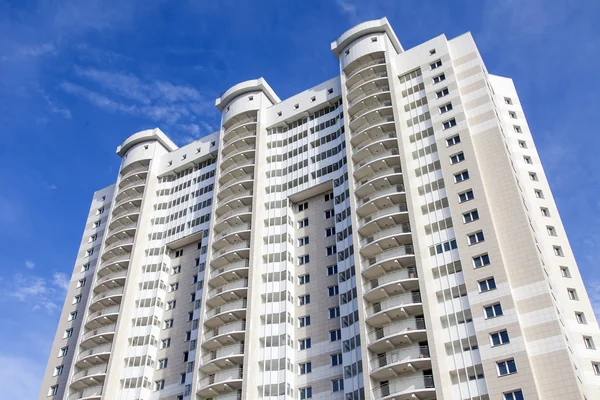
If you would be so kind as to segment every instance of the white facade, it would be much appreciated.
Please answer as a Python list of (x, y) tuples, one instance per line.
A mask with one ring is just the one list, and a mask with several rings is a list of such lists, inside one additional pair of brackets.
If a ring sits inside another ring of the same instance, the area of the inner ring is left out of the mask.
[(362, 23), (345, 33), (330, 46), (341, 64), (339, 76), (282, 101), (262, 78), (237, 84), (215, 101), (222, 114), (221, 130), (178, 149), (160, 129), (138, 132), (116, 149), (123, 162), (116, 184), (95, 194), (39, 398), (82, 399), (306, 399), (600, 399), (600, 332), (512, 81), (489, 74), (469, 33), (448, 41), (443, 35), (405, 51), (385, 19)]

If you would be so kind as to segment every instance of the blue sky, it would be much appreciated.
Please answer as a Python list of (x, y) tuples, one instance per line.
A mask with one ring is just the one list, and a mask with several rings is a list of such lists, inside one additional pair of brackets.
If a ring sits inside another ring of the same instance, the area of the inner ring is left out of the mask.
[(157, 126), (181, 144), (215, 130), (219, 121), (214, 99), (233, 84), (263, 75), (282, 99), (337, 75), (339, 66), (329, 46), (345, 30), (361, 21), (387, 16), (406, 49), (445, 32), (449, 38), (471, 30), (490, 72), (513, 77), (592, 300), (600, 306), (600, 274), (595, 261), (600, 258), (600, 166), (595, 155), (600, 144), (598, 129), (600, 42), (600, 1), (424, 1), (388, 0), (384, 1), (328, 0), (294, 2), (276, 1), (156, 1), (88, 0), (84, 2), (25, 0), (0, 2), (0, 398), (34, 399), (37, 395), (64, 295), (93, 191), (114, 182), (119, 162), (114, 149), (125, 137), (139, 130)]

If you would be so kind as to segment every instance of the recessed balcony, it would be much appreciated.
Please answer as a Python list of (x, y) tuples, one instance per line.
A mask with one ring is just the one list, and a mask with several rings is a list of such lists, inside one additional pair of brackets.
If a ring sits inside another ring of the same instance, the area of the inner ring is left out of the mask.
[(230, 167), (230, 166), (240, 164), (246, 161), (255, 159), (255, 153), (256, 145), (250, 145), (246, 147), (235, 151), (221, 158), (220, 167), (224, 170)]
[(218, 201), (218, 208), (225, 207), (234, 207), (233, 203), (239, 202), (243, 199), (252, 199), (253, 195), (252, 189), (248, 190), (232, 193)]
[(143, 179), (136, 178), (132, 179), (129, 179), (125, 182), (121, 181), (117, 192), (118, 193), (117, 198), (122, 194), (128, 193), (127, 192), (131, 189), (136, 189), (136, 192), (143, 192), (144, 188), (146, 184), (146, 179)]
[(141, 206), (142, 198), (143, 198), (142, 194), (136, 193), (134, 194), (128, 195), (115, 202), (113, 206), (113, 214), (115, 215), (120, 213), (126, 210), (131, 210), (137, 208), (138, 210)]
[(143, 165), (141, 166), (135, 167), (131, 169), (127, 169), (121, 172), (121, 179), (119, 185), (123, 184), (124, 186), (131, 179), (146, 179), (147, 173), (148, 175), (148, 171), (149, 165)]
[(410, 245), (412, 242), (412, 238), (410, 226), (407, 222), (406, 224), (393, 225), (390, 220), (388, 225), (384, 226), (381, 231), (377, 232), (372, 235), (360, 239), (360, 254), (366, 258), (371, 258), (391, 248), (396, 248), (400, 246)]
[(404, 183), (404, 180), (399, 158), (387, 160), (384, 164), (377, 165), (382, 168), (365, 176), (359, 181), (356, 182), (355, 187), (355, 193), (360, 199), (370, 194), (375, 192), (381, 188), (388, 187), (394, 185), (400, 185)]
[(108, 364), (103, 364), (83, 369), (75, 373), (72, 378), (71, 382), (71, 387), (75, 389), (82, 389), (96, 386), (103, 383), (106, 375)]
[(215, 223), (214, 230), (216, 234), (218, 234), (232, 226), (234, 226), (245, 223), (250, 223), (252, 218), (252, 206), (246, 206), (244, 207), (237, 208), (223, 214), (215, 219)]
[(103, 385), (98, 385), (96, 386), (90, 387), (80, 390), (76, 391), (68, 396), (67, 400), (100, 400), (102, 397)]
[(207, 295), (206, 303), (211, 307), (217, 307), (224, 304), (247, 297), (248, 283), (248, 278), (243, 278), (238, 280), (226, 283), (210, 290)]
[(128, 270), (126, 269), (106, 275), (96, 280), (94, 288), (94, 292), (99, 293), (109, 290), (124, 286), (126, 278), (127, 278)]
[(219, 202), (225, 202), (229, 199), (234, 198), (234, 195), (242, 193), (247, 193), (252, 191), (254, 183), (253, 175), (247, 175), (234, 180), (229, 182), (225, 185), (219, 188), (217, 196)]
[(235, 164), (231, 165), (224, 169), (221, 169), (219, 180), (219, 184), (223, 185), (229, 181), (243, 175), (254, 174), (255, 163), (255, 159), (251, 159)]
[(88, 349), (92, 347), (97, 347), (109, 343), (113, 341), (116, 330), (116, 324), (109, 324), (111, 325), (106, 325), (99, 328), (90, 330), (84, 333), (82, 337), (80, 346), (84, 348)]
[(244, 319), (246, 318), (247, 299), (242, 299), (226, 303), (218, 307), (215, 307), (206, 311), (206, 316), (205, 325), (210, 328), (215, 328), (226, 323)]
[(365, 260), (361, 263), (363, 276), (368, 279), (372, 279), (389, 271), (392, 270), (415, 265), (415, 261), (414, 250), (412, 244), (404, 245), (405, 246), (394, 247), (382, 252), (376, 256)]
[(237, 366), (242, 366), (244, 358), (244, 343), (238, 343), (231, 345), (222, 347), (210, 351), (202, 356), (201, 359), (200, 369), (202, 372), (210, 374)]
[(352, 160), (356, 163), (360, 163), (364, 158), (372, 155), (376, 151), (377, 147), (383, 145), (387, 148), (391, 148), (390, 144), (394, 144), (398, 147), (397, 135), (395, 131), (386, 131), (376, 130), (367, 139), (355, 146), (352, 152)]
[(384, 92), (377, 97), (371, 98), (367, 101), (358, 103), (353, 109), (353, 113), (349, 116), (349, 126), (352, 131), (356, 131), (360, 127), (374, 119), (393, 115), (391, 96), (389, 92)]
[(387, 143), (388, 148), (383, 144), (374, 150), (372, 154), (366, 157), (360, 162), (354, 165), (354, 171), (353, 175), (356, 181), (361, 181), (381, 170), (388, 169), (400, 166), (399, 150), (396, 143)]
[(228, 282), (248, 277), (249, 259), (243, 259), (236, 262), (230, 263), (218, 268), (213, 269), (210, 274), (208, 283), (212, 286), (216, 286), (224, 284)]
[(98, 346), (85, 350), (81, 351), (77, 356), (76, 363), (75, 365), (79, 368), (87, 368), (94, 365), (99, 365), (107, 363), (111, 352), (112, 347), (112, 343), (108, 343), (103, 345)]
[(357, 130), (351, 132), (351, 142), (354, 148), (360, 148), (372, 142), (376, 141), (379, 136), (395, 131), (395, 121), (393, 116), (387, 116), (370, 122), (369, 124), (362, 126)]
[(370, 359), (370, 365), (371, 369), (370, 374), (371, 378), (379, 380), (389, 379), (403, 374), (416, 372), (418, 370), (426, 369), (431, 367), (431, 360), (428, 346), (411, 345), (407, 347), (386, 352), (381, 353)]
[(346, 83), (347, 87), (352, 85), (358, 80), (362, 78), (361, 72), (369, 69), (374, 66), (381, 65), (385, 65), (385, 60), (384, 53), (380, 52), (374, 54), (370, 54), (360, 58), (354, 61), (350, 64), (344, 69), (344, 74), (346, 78)]
[(349, 105), (349, 111), (351, 115), (352, 107), (369, 96), (374, 92), (389, 91), (389, 85), (387, 72), (382, 72), (374, 75), (356, 85), (352, 89), (347, 91), (347, 98)]
[(96, 329), (102, 326), (116, 323), (119, 313), (120, 309), (120, 305), (113, 306), (96, 311), (89, 314), (85, 326), (88, 329)]
[(233, 263), (249, 258), (250, 246), (250, 241), (244, 241), (224, 248), (213, 253), (213, 259), (211, 262), (211, 266), (215, 268), (219, 268), (225, 266), (226, 264)]
[(420, 292), (415, 291), (394, 296), (379, 302), (374, 303), (366, 308), (366, 323), (371, 326), (379, 326), (397, 319), (404, 319), (417, 314), (422, 314), (423, 310)]
[(378, 187), (374, 187), (374, 192), (364, 197), (357, 201), (357, 213), (360, 217), (364, 217), (374, 212), (384, 208), (406, 203), (405, 189), (403, 184), (400, 184), (388, 186), (384, 186), (382, 182), (382, 186)]
[(384, 58), (380, 58), (376, 60), (372, 60), (369, 65), (362, 65), (352, 72), (352, 74), (346, 79), (346, 83), (347, 91), (350, 92), (351, 91), (365, 82), (371, 80), (375, 77), (378, 77), (382, 75), (387, 75), (387, 66)]
[(90, 302), (89, 308), (93, 311), (98, 311), (101, 309), (110, 307), (121, 303), (124, 290), (124, 287), (119, 287), (98, 294), (94, 296)]
[(412, 377), (403, 378), (380, 382), (380, 386), (375, 387), (372, 392), (372, 398), (375, 400), (412, 400), (416, 399), (423, 400), (432, 400), (436, 399), (436, 395), (433, 376), (419, 374)]
[(416, 267), (411, 267), (398, 269), (387, 272), (384, 274), (368, 280), (363, 286), (364, 293), (363, 298), (370, 302), (377, 302), (401, 293), (410, 292), (418, 289), (419, 287), (418, 277)]
[[(248, 207), (252, 207), (252, 202), (253, 198), (250, 196), (243, 197), (239, 197), (234, 200), (216, 208), (216, 214), (218, 219), (223, 215), (231, 213), (236, 213), (238, 210), (245, 209)], [(241, 211), (242, 213), (245, 211)]]
[(409, 220), (408, 211), (406, 204), (401, 204), (382, 209), (371, 214), (364, 218), (359, 219), (359, 226), (358, 231), (361, 236), (366, 237), (370, 236), (380, 231), (387, 226), (408, 223)]
[(123, 256), (111, 258), (101, 263), (97, 269), (97, 273), (99, 279), (109, 274), (125, 270), (129, 267), (130, 259), (130, 255), (128, 254)]
[(118, 240), (104, 247), (102, 257), (103, 262), (104, 261), (112, 258), (125, 256), (123, 255), (130, 253), (133, 245), (134, 240), (133, 237), (129, 238)]
[(126, 224), (116, 227), (109, 231), (106, 237), (105, 242), (106, 246), (110, 245), (119, 241), (127, 239), (132, 239), (135, 235), (137, 227), (137, 222), (131, 222), (133, 223)]
[(257, 117), (249, 117), (245, 115), (242, 116), (236, 117), (229, 119), (224, 127), (223, 141), (224, 145), (233, 140), (241, 133), (252, 131), (256, 132)]
[(243, 368), (237, 367), (217, 372), (199, 380), (197, 395), (203, 397), (213, 397), (217, 395), (225, 394), (236, 391), (242, 388), (243, 374)]
[(143, 194), (145, 187), (145, 181), (141, 180), (137, 180), (126, 185), (120, 190), (118, 191), (114, 201), (117, 203), (122, 200), (129, 197)]
[(415, 317), (374, 328), (367, 333), (369, 350), (379, 353), (393, 349), (399, 346), (407, 345), (414, 343), (426, 341), (427, 337), (425, 321), (423, 317)]
[(252, 146), (255, 146), (256, 142), (256, 131), (246, 131), (237, 136), (238, 137), (233, 138), (222, 148), (221, 153), (222, 157), (225, 157), (231, 154)]
[(235, 343), (239, 343), (244, 340), (246, 327), (246, 320), (240, 320), (238, 321), (232, 322), (207, 331), (204, 335), (204, 341), (201, 346), (209, 350), (214, 350), (222, 347), (231, 345)]
[(249, 241), (251, 234), (251, 223), (246, 223), (230, 227), (215, 235), (213, 239), (213, 249), (220, 250), (224, 248), (235, 244), (244, 241)]
[(111, 217), (110, 222), (107, 229), (111, 230), (123, 225), (126, 225), (132, 223), (137, 223), (139, 218), (140, 208), (138, 207), (134, 207), (129, 209), (123, 209), (116, 214)]

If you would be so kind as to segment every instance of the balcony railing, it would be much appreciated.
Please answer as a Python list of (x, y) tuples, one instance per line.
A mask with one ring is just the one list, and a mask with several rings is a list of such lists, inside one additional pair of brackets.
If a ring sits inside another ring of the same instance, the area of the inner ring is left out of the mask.
[(220, 187), (219, 189), (220, 193), (221, 193), (235, 185), (245, 181), (252, 181), (254, 178), (254, 174), (244, 174), (244, 175), (229, 181), (225, 184)]
[(373, 199), (381, 197), (390, 194), (404, 193), (405, 191), (404, 185), (394, 185), (382, 188), (378, 190), (371, 195), (363, 198), (359, 201), (359, 207), (365, 204)]
[(208, 362), (219, 358), (236, 355), (244, 355), (244, 344), (239, 343), (233, 345), (222, 347), (216, 350), (210, 352), (201, 357), (201, 361), (203, 365)]
[(378, 211), (372, 213), (365, 217), (360, 220), (363, 227), (367, 223), (374, 220), (378, 219), (378, 218), (402, 212), (407, 212), (408, 210), (406, 203), (400, 203), (400, 204), (389, 207), (384, 208)]
[(421, 297), (420, 292), (413, 292), (411, 293), (406, 293), (394, 296), (380, 302), (374, 303), (370, 306), (366, 308), (367, 316), (371, 316), (382, 311), (390, 309), (395, 307), (412, 304), (417, 304), (421, 303)]
[(366, 140), (362, 142), (355, 147), (352, 152), (353, 156), (362, 150), (381, 139), (390, 139), (397, 138), (397, 135), (395, 131), (381, 131), (376, 134), (369, 139), (371, 140)]
[(250, 117), (252, 118), (247, 118), (243, 120), (241, 120), (235, 123), (224, 131), (224, 136), (228, 134), (232, 131), (241, 126), (250, 123), (256, 123), (258, 118), (254, 117)]
[(134, 187), (139, 186), (143, 186), (146, 184), (146, 180), (144, 179), (138, 179), (123, 186), (118, 189), (119, 193), (123, 192), (128, 189)]
[(126, 238), (128, 239), (123, 239), (113, 243), (108, 246), (107, 245), (104, 249), (104, 254), (108, 253), (110, 251), (122, 246), (132, 245), (135, 239), (131, 238)]
[(87, 320), (89, 322), (98, 317), (103, 316), (101, 315), (113, 314), (118, 313), (120, 309), (120, 305), (116, 305), (118, 306), (114, 306), (103, 309), (96, 312), (90, 313)]
[(397, 167), (389, 168), (372, 173), (363, 178), (360, 182), (357, 182), (357, 187), (364, 185), (370, 181), (372, 181), (378, 178), (390, 175), (402, 173), (402, 170), (400, 166)]
[(82, 339), (82, 341), (89, 339), (89, 338), (94, 336), (99, 335), (106, 333), (114, 333), (116, 329), (116, 324), (117, 323), (109, 325), (103, 326), (97, 329), (89, 331), (83, 334)]
[(250, 246), (250, 241), (243, 241), (227, 247), (214, 253), (213, 258), (213, 260), (229, 252), (232, 252), (238, 250), (249, 250)]
[(391, 89), (387, 86), (382, 86), (384, 87), (377, 87), (370, 90), (364, 92), (359, 95), (350, 102), (348, 106), (349, 108), (353, 106), (364, 99), (375, 94), (385, 92), (389, 92), (390, 90)]
[(236, 163), (228, 167), (221, 171), (221, 177), (233, 171), (234, 170), (247, 166), (254, 166), (255, 161), (253, 159), (239, 163)]
[(226, 303), (220, 307), (216, 307), (206, 312), (206, 317), (209, 318), (221, 313), (226, 312), (231, 310), (242, 309), (246, 309), (247, 305), (247, 299), (238, 300)]
[(256, 145), (254, 144), (252, 145), (245, 146), (242, 148), (237, 148), (237, 149), (222, 157), (221, 163), (223, 164), (231, 158), (241, 153), (247, 151), (254, 150), (256, 149)]
[(200, 388), (217, 383), (225, 381), (236, 380), (243, 379), (243, 368), (233, 368), (215, 373), (208, 376), (199, 380)]
[(104, 298), (116, 295), (122, 295), (124, 291), (123, 287), (120, 288), (112, 289), (94, 296), (91, 301), (90, 304), (92, 304)]
[(377, 387), (372, 391), (374, 399), (378, 399), (397, 393), (408, 393), (425, 389), (434, 389), (434, 385), (433, 376), (429, 375), (425, 375), (423, 376), (419, 376), (389, 381), (384, 385)]
[(216, 288), (209, 291), (207, 297), (210, 298), (221, 293), (231, 290), (239, 289), (243, 289), (248, 287), (248, 280), (246, 277), (245, 279), (241, 279), (236, 281), (231, 282)]
[(346, 81), (350, 80), (351, 79), (358, 73), (373, 65), (378, 65), (385, 64), (385, 59), (383, 58), (377, 58), (379, 59), (374, 59), (364, 63), (365, 64), (362, 63), (348, 75), (346, 77)]
[(414, 255), (414, 249), (411, 243), (408, 245), (400, 246), (389, 249), (380, 253), (376, 256), (365, 260), (362, 264), (363, 269), (367, 268), (383, 260), (408, 255)]
[(251, 130), (253, 131), (249, 131), (241, 132), (227, 139), (224, 144), (223, 149), (223, 153), (221, 154), (225, 155), (229, 153), (224, 150), (231, 144), (240, 139), (246, 138), (249, 137), (254, 137), (256, 134), (256, 130)]
[(98, 385), (93, 387), (92, 387), (81, 390), (71, 394), (68, 396), (68, 400), (76, 400), (84, 398), (95, 397), (101, 397), (103, 391), (103, 387), (102, 385)]
[(413, 319), (406, 320), (399, 322), (390, 324), (380, 327), (374, 329), (368, 332), (368, 338), (370, 342), (374, 342), (383, 338), (389, 336), (396, 334), (407, 332), (415, 330), (422, 330), (426, 329), (425, 322), (424, 318), (415, 318)]
[(384, 101), (373, 104), (362, 110), (361, 110), (359, 114), (356, 114), (350, 117), (350, 123), (351, 123), (364, 116), (370, 112), (377, 109), (387, 107), (391, 107), (392, 105), (391, 99), (387, 101)]
[(134, 168), (122, 175), (121, 180), (122, 181), (126, 179), (130, 176), (136, 173), (143, 172), (147, 172), (149, 168), (149, 166), (142, 166)]
[(78, 354), (77, 359), (79, 361), (82, 359), (91, 355), (103, 353), (108, 353), (110, 352), (112, 347), (112, 343), (108, 343), (103, 345), (94, 347), (90, 349), (86, 350), (83, 351)]
[(128, 271), (126, 270), (121, 270), (123, 271), (116, 272), (105, 276), (97, 280), (95, 284), (95, 288), (106, 282), (113, 279), (124, 278), (126, 278)]
[(231, 263), (223, 267), (216, 269), (213, 270), (210, 275), (210, 279), (214, 279), (217, 275), (219, 275), (228, 271), (234, 270), (242, 268), (248, 268), (249, 266), (249, 261), (250, 260), (246, 259), (244, 260), (239, 262)]
[(132, 201), (141, 200), (143, 196), (143, 194), (133, 194), (125, 197), (116, 202), (114, 206), (113, 205), (113, 209), (116, 209), (126, 203)]
[(241, 320), (243, 321), (238, 321), (226, 324), (215, 329), (207, 331), (204, 336), (205, 341), (217, 336), (225, 334), (232, 332), (241, 331), (245, 331), (246, 327), (246, 320)]
[(216, 217), (215, 225), (217, 225), (225, 220), (231, 216), (244, 213), (251, 213), (252, 211), (252, 206), (243, 206), (245, 207), (240, 207), (223, 214), (217, 218)]
[(387, 71), (383, 71), (385, 72), (372, 73), (350, 86), (347, 91), (348, 94), (361, 85), (370, 81), (378, 78), (387, 77)]
[(214, 243), (227, 236), (235, 233), (238, 232), (246, 231), (251, 229), (251, 223), (246, 223), (244, 224), (236, 225), (229, 228), (214, 236), (213, 243)]
[(241, 197), (243, 197), (252, 196), (253, 192), (252, 190), (246, 190), (248, 191), (237, 192), (225, 197), (219, 201), (219, 206), (221, 206), (225, 204), (229, 201), (236, 198)]
[(429, 347), (427, 346), (410, 346), (412, 347), (397, 350), (380, 354), (370, 360), (370, 365), (372, 369), (382, 368), (388, 365), (408, 360), (411, 360), (421, 358), (430, 358)]
[(390, 122), (394, 122), (394, 117), (392, 116), (387, 116), (389, 117), (384, 117), (372, 120), (352, 130), (352, 135), (351, 133), (352, 138), (354, 138), (369, 129), (378, 125), (382, 123)]
[(418, 278), (417, 271), (416, 267), (408, 267), (388, 273), (376, 278), (370, 280), (363, 285), (364, 291), (368, 291), (389, 283), (401, 280), (410, 279), (414, 279)]
[(106, 373), (108, 365), (109, 364), (101, 364), (103, 365), (96, 366), (82, 370), (74, 374), (72, 380), (73, 382), (87, 376), (96, 375)]
[(361, 239), (360, 240), (361, 247), (364, 247), (371, 243), (372, 243), (382, 238), (399, 234), (407, 233), (411, 232), (410, 224), (407, 223), (403, 224), (399, 224), (394, 226), (390, 226), (368, 237)]

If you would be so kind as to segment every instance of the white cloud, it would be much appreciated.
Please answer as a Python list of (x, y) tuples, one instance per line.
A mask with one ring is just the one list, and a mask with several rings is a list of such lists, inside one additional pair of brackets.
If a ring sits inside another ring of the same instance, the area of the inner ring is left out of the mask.
[(58, 272), (53, 273), (53, 283), (58, 287), (64, 290), (65, 291), (67, 290), (70, 282), (69, 279), (66, 274)]
[(35, 263), (34, 262), (30, 260), (26, 260), (25, 263), (26, 268), (29, 269), (33, 269), (35, 267)]
[(40, 56), (52, 53), (55, 53), (56, 49), (55, 45), (51, 42), (36, 45), (22, 46), (17, 49), (17, 54), (21, 56), (34, 57)]
[(69, 283), (68, 277), (64, 273), (54, 272), (51, 281), (36, 275), (31, 275), (15, 274), (11, 280), (2, 280), (3, 286), (0, 291), (5, 299), (12, 299), (30, 306), (32, 310), (44, 309), (51, 312), (59, 309), (59, 305), (64, 299), (64, 295)]

